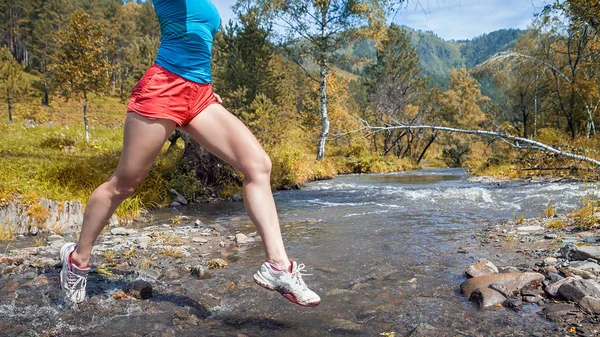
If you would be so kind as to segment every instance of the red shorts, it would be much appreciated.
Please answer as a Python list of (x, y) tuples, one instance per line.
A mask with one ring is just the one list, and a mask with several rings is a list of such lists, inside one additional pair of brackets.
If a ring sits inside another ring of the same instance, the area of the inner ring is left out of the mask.
[(191, 120), (211, 104), (218, 104), (211, 84), (201, 84), (187, 80), (155, 64), (147, 70), (132, 92), (127, 109), (128, 112), (134, 112), (151, 119), (166, 119), (174, 121), (179, 126), (189, 124)]

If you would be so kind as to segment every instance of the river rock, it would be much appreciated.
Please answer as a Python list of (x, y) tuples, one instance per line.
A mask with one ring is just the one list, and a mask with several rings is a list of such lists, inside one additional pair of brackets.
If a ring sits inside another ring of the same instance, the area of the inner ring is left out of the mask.
[(600, 262), (600, 246), (586, 246), (578, 247), (571, 243), (569, 243), (562, 247), (560, 251), (561, 255), (566, 258), (573, 260), (577, 260), (584, 261), (588, 259), (593, 259)]
[(517, 231), (520, 232), (531, 232), (542, 231), (545, 229), (541, 226), (537, 225), (534, 225), (530, 226), (525, 226), (517, 227)]
[(524, 295), (526, 296), (522, 296), (522, 298), (523, 302), (532, 303), (537, 303), (539, 302), (539, 298), (536, 296)]
[(481, 288), (473, 291), (470, 296), (469, 300), (477, 304), (481, 308), (487, 308), (492, 307), (498, 304), (502, 304), (507, 298), (499, 292), (495, 290), (488, 288)]
[(514, 273), (498, 274), (483, 276), (472, 278), (462, 283), (460, 287), (462, 293), (469, 297), (474, 290), (487, 288), (492, 284), (498, 284), (503, 286), (511, 292), (515, 292), (526, 286), (535, 282), (542, 282), (545, 278), (542, 274), (531, 272), (527, 273)]
[(427, 337), (440, 336), (440, 332), (434, 327), (426, 323), (421, 323), (411, 331), (406, 337)]
[(130, 283), (125, 287), (124, 292), (128, 295), (134, 297), (134, 298), (143, 300), (147, 299), (152, 298), (152, 285), (148, 282), (141, 280), (137, 280), (131, 283)]
[(113, 235), (127, 235), (127, 229), (126, 229), (122, 227), (111, 228), (110, 233)]
[(542, 310), (541, 315), (551, 321), (556, 322), (562, 321), (566, 317), (578, 312), (580, 311), (574, 306), (570, 304), (563, 303), (561, 304), (557, 304), (547, 307)]
[(509, 266), (505, 266), (507, 267), (498, 267), (499, 273), (505, 274), (508, 273), (521, 273), (521, 270), (515, 267)]
[(560, 286), (558, 290), (558, 295), (566, 300), (578, 303), (583, 297), (588, 296), (600, 299), (600, 285), (597, 283), (592, 281), (581, 279), (576, 279), (570, 282), (567, 282)]
[(568, 277), (569, 276), (578, 276), (584, 279), (587, 279), (596, 280), (596, 276), (592, 272), (585, 270), (576, 269), (571, 267), (567, 267), (565, 268), (561, 268), (561, 272)]
[(63, 237), (62, 236), (57, 234), (52, 234), (54, 235), (50, 235), (47, 240), (50, 244), (51, 243), (58, 241), (65, 241)]
[(584, 296), (578, 303), (580, 307), (583, 311), (585, 311), (589, 312), (593, 314), (600, 314), (600, 299), (594, 297), (588, 296)]
[(42, 274), (31, 280), (26, 283), (27, 287), (28, 286), (38, 287), (46, 285), (50, 282), (49, 281), (46, 275)]
[(241, 233), (237, 233), (235, 237), (235, 240), (237, 244), (249, 244), (254, 242), (254, 239), (251, 238)]
[(191, 273), (196, 276), (200, 279), (210, 279), (211, 277), (211, 275), (207, 268), (203, 266), (199, 265), (198, 265), (191, 268)]
[(187, 205), (188, 203), (184, 196), (182, 195), (174, 189), (169, 189), (168, 192), (169, 192), (173, 203), (176, 203), (180, 205)]
[(545, 287), (544, 290), (549, 296), (553, 297), (557, 297), (558, 295), (558, 291), (561, 286), (565, 284), (570, 283), (577, 279), (576, 277), (568, 277), (559, 280)]
[(208, 242), (208, 240), (203, 238), (198, 237), (194, 237), (193, 239), (192, 237), (192, 242), (196, 243), (203, 244)]
[(570, 263), (570, 267), (581, 270), (590, 270), (594, 272), (600, 272), (600, 266), (595, 259), (588, 259), (584, 261), (574, 261)]
[(554, 257), (548, 257), (544, 259), (544, 263), (549, 264), (554, 264), (558, 262), (558, 259)]
[(37, 235), (39, 232), (39, 228), (36, 226), (32, 226), (29, 230), (29, 234), (33, 236)]
[(474, 277), (490, 275), (498, 273), (498, 268), (491, 262), (486, 259), (482, 258), (475, 264), (470, 266), (466, 269), (465, 274), (469, 277)]
[(133, 240), (135, 244), (136, 244), (142, 249), (147, 249), (148, 246), (151, 241), (151, 237), (146, 235), (141, 235), (143, 236), (138, 237)]
[(24, 263), (25, 259), (26, 258), (22, 256), (10, 257), (1, 257), (0, 255), (0, 264), (5, 264), (17, 266), (17, 265), (21, 265)]
[(544, 236), (545, 239), (549, 239), (553, 240), (557, 239), (557, 234), (551, 233), (546, 233)]

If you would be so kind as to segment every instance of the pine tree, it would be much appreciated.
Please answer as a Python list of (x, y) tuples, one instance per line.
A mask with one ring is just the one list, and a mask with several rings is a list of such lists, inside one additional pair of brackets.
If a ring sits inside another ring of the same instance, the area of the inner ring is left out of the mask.
[(22, 95), (25, 91), (27, 85), (24, 80), (24, 73), (23, 66), (16, 61), (8, 48), (4, 47), (0, 49), (0, 87), (5, 96), (8, 108), (8, 122), (13, 123), (13, 108), (14, 104), (21, 94)]

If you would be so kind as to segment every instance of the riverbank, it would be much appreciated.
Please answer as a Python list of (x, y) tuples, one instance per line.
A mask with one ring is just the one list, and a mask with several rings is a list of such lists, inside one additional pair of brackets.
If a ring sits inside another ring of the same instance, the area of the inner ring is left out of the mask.
[[(232, 290), (252, 287), (251, 279), (223, 277), (223, 270), (231, 267), (229, 255), (260, 244), (260, 239), (255, 232), (237, 233), (216, 223), (208, 224), (183, 216), (176, 216), (171, 219), (171, 223), (152, 226), (139, 229), (116, 227), (101, 234), (93, 251), (92, 268), (88, 282), (88, 299), (80, 305), (72, 305), (63, 299), (59, 290), (59, 250), (65, 242), (75, 240), (74, 236), (53, 234), (36, 238), (23, 238), (4, 246), (0, 255), (0, 312), (3, 318), (0, 324), (0, 331), (9, 336), (22, 336), (93, 335), (101, 329), (103, 335), (120, 335), (118, 327), (109, 325), (96, 328), (94, 324), (86, 321), (96, 315), (115, 317), (123, 314), (132, 301), (137, 303), (137, 310), (148, 311), (148, 321), (157, 321), (169, 328), (155, 335), (168, 336), (179, 335), (178, 331), (193, 328), (221, 307), (221, 295)], [(46, 306), (57, 308), (72, 306), (68, 314), (58, 314), (57, 323), (49, 325), (49, 318), (44, 310)], [(136, 335), (136, 328), (128, 327), (128, 334)], [(166, 312), (170, 313), (165, 317), (158, 317)], [(232, 218), (233, 223), (240, 218)]]
[[(581, 210), (568, 214), (558, 214), (549, 207), (545, 216), (534, 218), (522, 218), (495, 224), (489, 224), (472, 236), (471, 243), (460, 248), (457, 254), (466, 254), (479, 259), (478, 263), (468, 268), (465, 273), (470, 279), (461, 284), (461, 291), (483, 310), (509, 310), (534, 312), (555, 324), (556, 334), (584, 336), (596, 336), (600, 335), (600, 244), (600, 231), (595, 224), (582, 229)], [(594, 224), (597, 220), (595, 211), (588, 216), (594, 216)]]

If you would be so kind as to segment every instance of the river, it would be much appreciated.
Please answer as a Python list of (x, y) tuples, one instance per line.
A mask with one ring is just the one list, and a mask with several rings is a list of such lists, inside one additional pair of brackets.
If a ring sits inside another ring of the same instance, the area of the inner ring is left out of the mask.
[[(234, 281), (236, 286), (219, 295), (219, 304), (194, 327), (163, 334), (181, 336), (207, 335), (224, 336), (333, 336), (339, 335), (378, 336), (384, 332), (396, 332), (396, 336), (404, 336), (421, 322), (432, 326), (437, 336), (551, 336), (554, 326), (537, 315), (536, 305), (529, 305), (517, 313), (504, 308), (480, 311), (458, 292), (465, 268), (485, 256), (501, 267), (515, 256), (491, 256), (470, 237), (490, 222), (543, 215), (547, 205), (564, 212), (577, 208), (581, 198), (596, 191), (596, 185), (581, 183), (529, 183), (523, 182), (471, 183), (464, 169), (427, 169), (392, 174), (356, 175), (340, 176), (332, 180), (308, 183), (301, 191), (276, 191), (275, 198), (280, 215), (283, 236), (290, 256), (305, 264), (310, 275), (303, 278), (322, 298), (322, 303), (314, 308), (304, 308), (292, 304), (276, 293), (267, 291), (253, 284), (251, 277), (264, 258), (261, 246), (257, 244), (230, 253), (225, 257), (231, 264), (211, 280), (191, 282), (185, 278), (178, 284), (190, 295), (197, 289), (206, 295), (225, 280)], [(76, 335), (163, 335), (162, 329), (172, 328), (172, 308), (151, 303), (174, 301), (172, 297), (161, 296), (148, 304), (138, 301), (121, 305), (108, 316), (64, 308), (50, 296), (48, 300), (40, 301), (36, 310), (4, 306), (4, 313), (10, 312), (11, 318), (4, 323), (25, 321), (30, 314), (50, 325), (55, 314), (67, 332), (69, 324), (78, 326)], [(160, 223), (179, 213), (244, 233), (255, 231), (240, 202), (195, 205), (180, 211), (163, 211), (154, 213), (155, 222)], [(457, 253), (462, 246), (470, 246), (468, 254)], [(99, 301), (105, 306), (115, 305), (113, 299)]]

